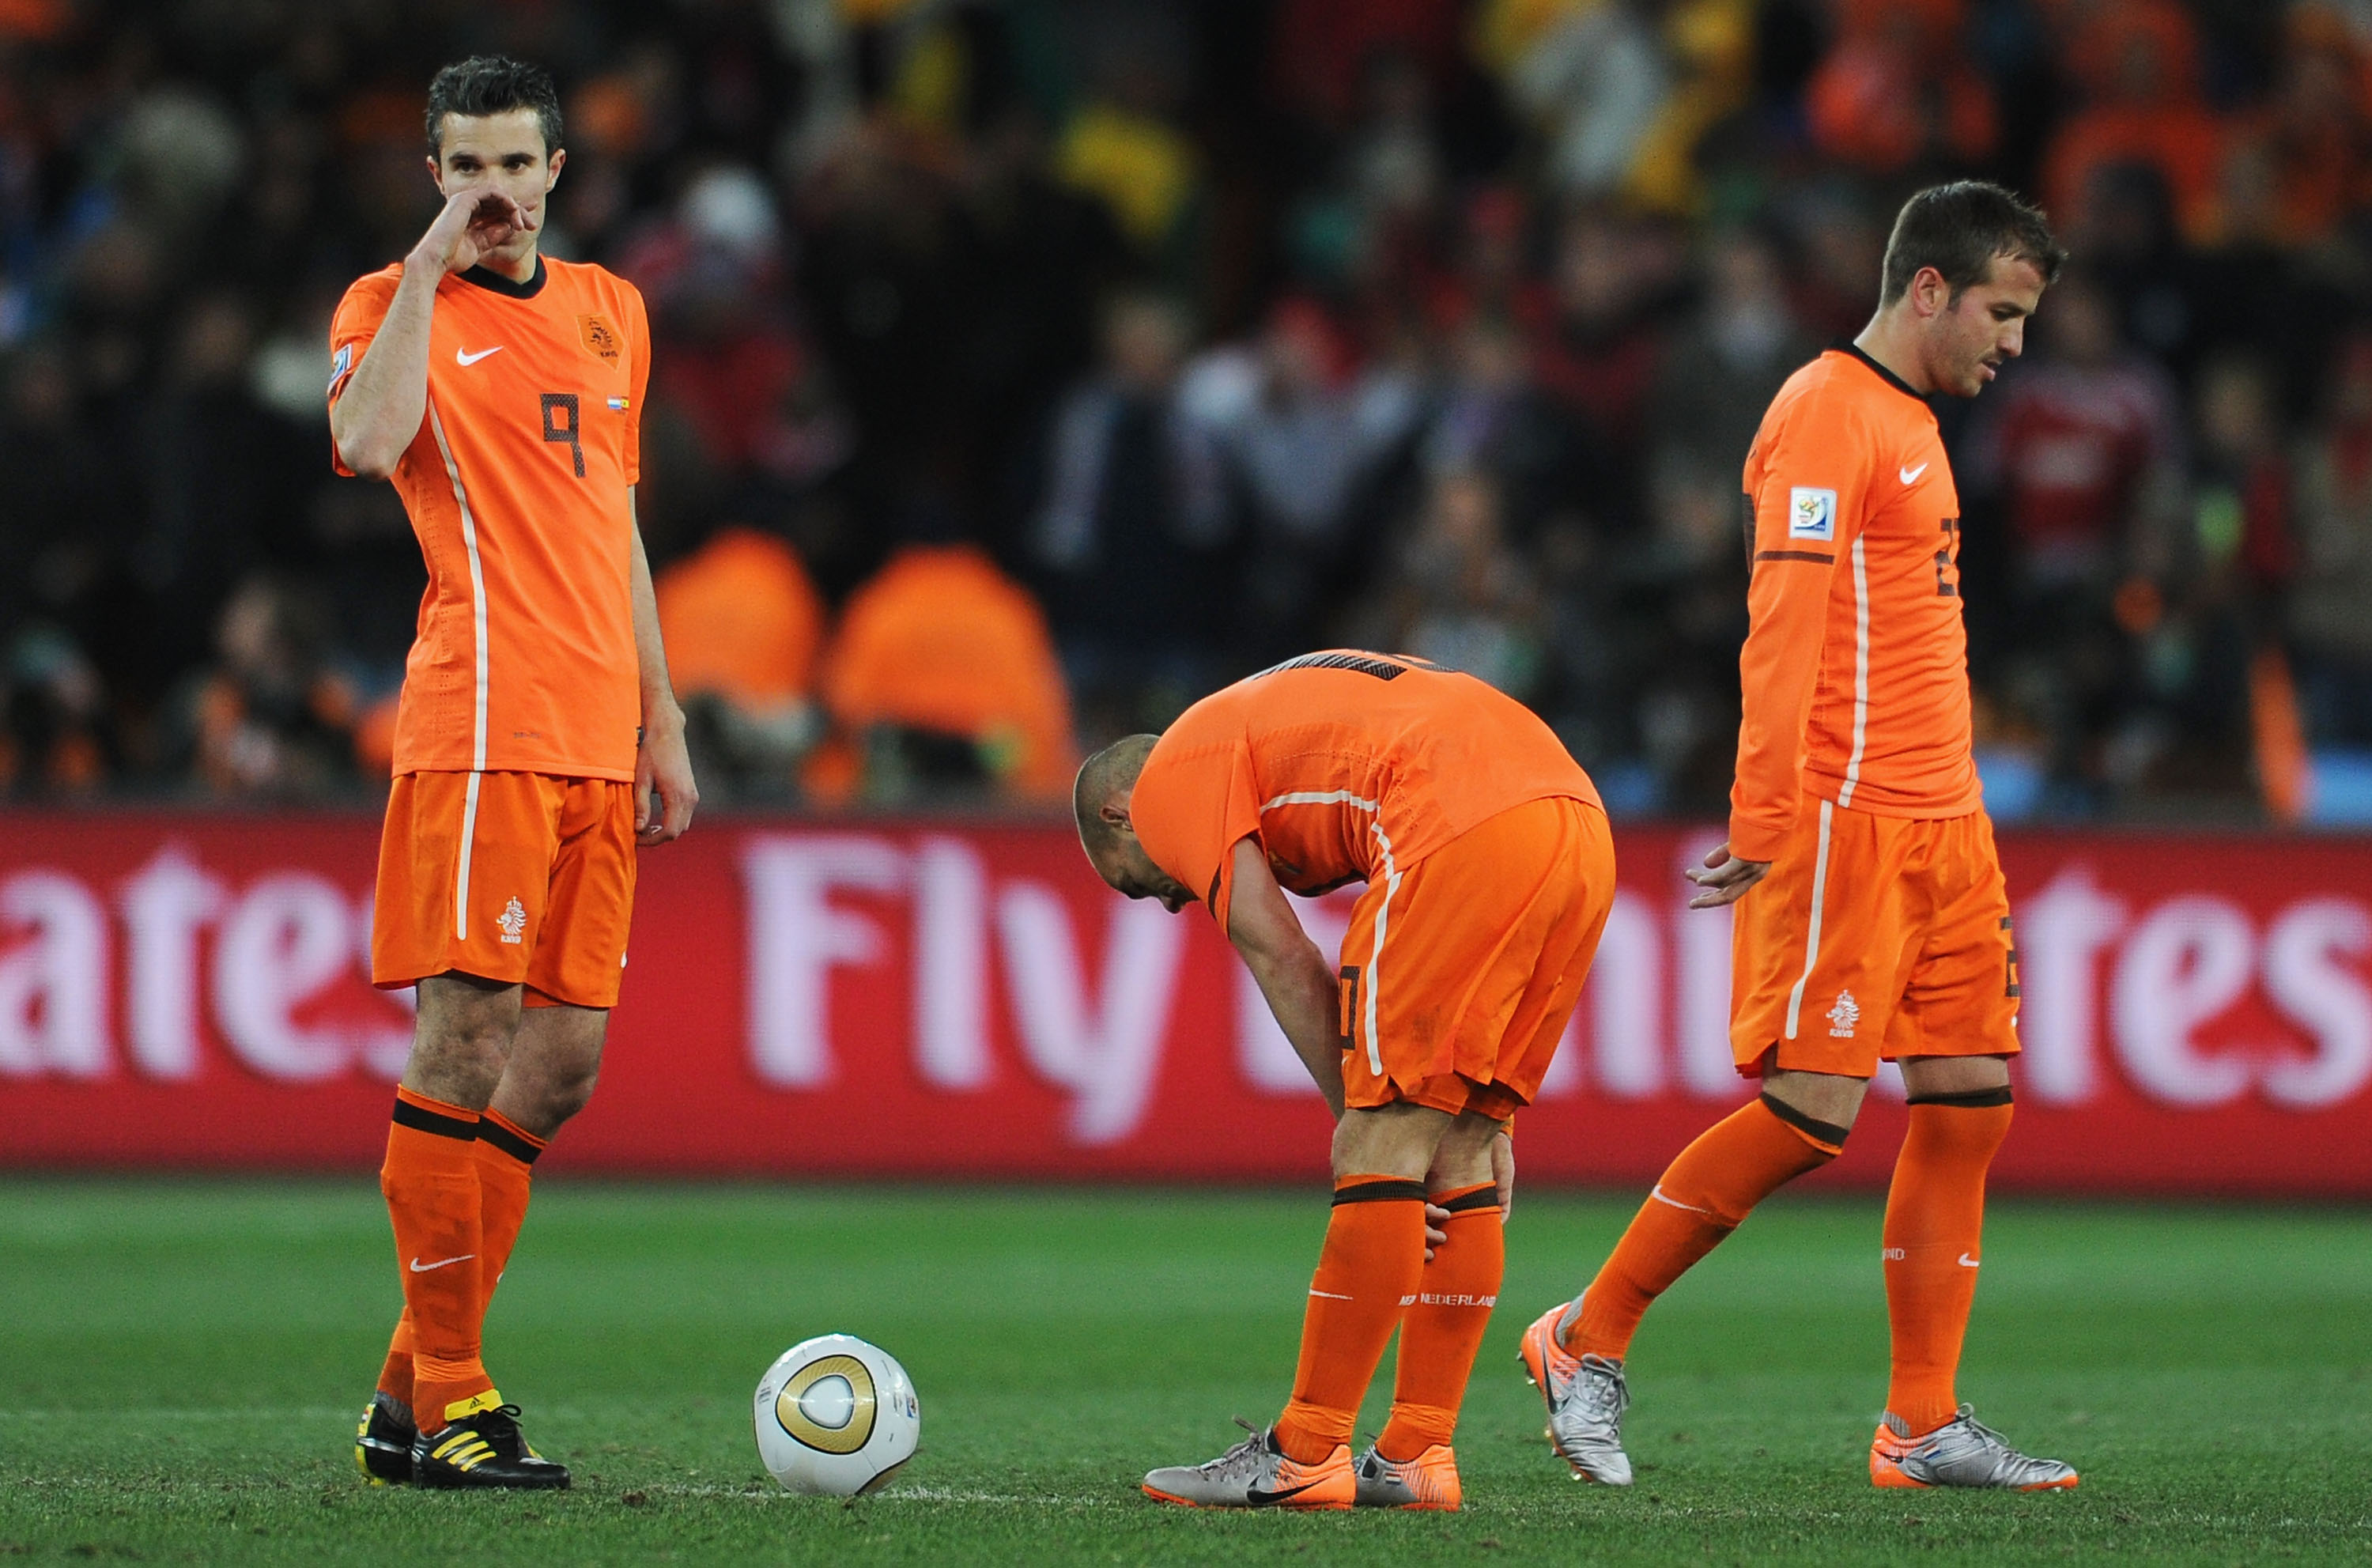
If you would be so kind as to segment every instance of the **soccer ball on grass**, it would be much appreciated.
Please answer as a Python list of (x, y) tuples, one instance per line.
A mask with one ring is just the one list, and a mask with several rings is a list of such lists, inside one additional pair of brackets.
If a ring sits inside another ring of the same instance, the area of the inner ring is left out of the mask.
[(837, 1332), (807, 1340), (786, 1351), (763, 1375), (756, 1390), (753, 1413), (757, 1446), (765, 1469), (786, 1490), (801, 1494), (843, 1496), (862, 1495), (886, 1483), (913, 1456), (919, 1444), (919, 1405), (910, 1378), (897, 1360), (868, 1342)]

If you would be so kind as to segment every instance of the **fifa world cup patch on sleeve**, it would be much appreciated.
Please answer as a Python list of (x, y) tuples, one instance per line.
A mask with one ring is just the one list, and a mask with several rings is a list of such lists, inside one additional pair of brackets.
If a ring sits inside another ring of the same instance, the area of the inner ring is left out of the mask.
[(1838, 494), (1831, 488), (1794, 487), (1790, 494), (1788, 535), (1791, 539), (1833, 541)]
[(328, 395), (334, 396), (340, 386), (352, 370), (354, 363), (354, 344), (347, 343), (340, 346), (333, 356), (331, 368), (331, 377), (327, 389)]

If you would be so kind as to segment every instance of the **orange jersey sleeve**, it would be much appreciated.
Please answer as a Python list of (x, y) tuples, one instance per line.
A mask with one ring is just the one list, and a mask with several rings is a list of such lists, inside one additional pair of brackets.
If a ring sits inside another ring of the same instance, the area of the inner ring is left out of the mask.
[(1482, 681), (1404, 657), (1338, 649), (1292, 660), (1203, 698), (1171, 726), (1147, 759), (1131, 802), (1132, 822), (1155, 865), (1202, 897), (1224, 930), (1231, 897), (1232, 847), (1256, 834), (1282, 887), (1308, 897), (1352, 882), (1392, 877), (1486, 819), (1533, 799), (1564, 796), (1599, 804), (1592, 783), (1538, 716)]
[(1774, 401), (1753, 445), (1743, 477), (1752, 521), (1750, 630), (1740, 660), (1743, 707), (1730, 820), (1730, 850), (1743, 860), (1772, 860), (1785, 842), (1806, 794), (1884, 815), (1938, 818), (1963, 814), (1978, 806), (1957, 565), (1959, 504), (1936, 421), (1923, 399), (1855, 350), (1832, 350), (1793, 376)]

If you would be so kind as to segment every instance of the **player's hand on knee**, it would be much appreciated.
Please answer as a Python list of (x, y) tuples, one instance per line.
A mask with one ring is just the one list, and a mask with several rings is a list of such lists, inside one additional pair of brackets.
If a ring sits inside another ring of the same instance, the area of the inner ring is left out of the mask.
[(1425, 1261), (1432, 1262), (1436, 1249), (1447, 1242), (1446, 1225), (1451, 1216), (1446, 1208), (1428, 1202), (1424, 1206)]
[(1503, 1127), (1493, 1138), (1490, 1154), (1492, 1171), (1503, 1225), (1512, 1211), (1512, 1198), (1515, 1182), (1516, 1165), (1511, 1133)]
[(1707, 854), (1701, 868), (1691, 867), (1683, 874), (1702, 889), (1690, 900), (1689, 907), (1694, 909), (1716, 908), (1734, 903), (1766, 875), (1772, 863), (1743, 860), (1732, 855), (1726, 842)]

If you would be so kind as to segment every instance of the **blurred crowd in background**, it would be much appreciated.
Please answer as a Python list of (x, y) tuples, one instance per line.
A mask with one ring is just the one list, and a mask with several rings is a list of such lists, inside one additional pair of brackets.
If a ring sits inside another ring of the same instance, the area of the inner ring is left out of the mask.
[(1080, 749), (1165, 722), (1197, 695), (1299, 650), (1343, 644), (1410, 652), (1475, 673), (1537, 708), (1624, 813), (1717, 813), (1730, 778), (1746, 585), (1738, 475), (1762, 410), (1790, 370), (1869, 318), (1889, 217), (1911, 189), (1963, 173), (1998, 178), (2044, 202), (2076, 256), (2006, 374), (1974, 404), (1939, 403), (1964, 503), (1964, 580), (1987, 797), (1999, 819), (2332, 819), (2359, 808), (2372, 746), (2372, 0), (0, 0), (0, 788), (17, 797), (364, 798), (384, 784), (391, 710), (424, 572), (392, 488), (331, 476), (323, 394), (329, 314), (350, 281), (404, 254), (434, 215), (420, 104), (440, 64), (494, 51), (547, 64), (562, 85), (568, 155), (543, 244), (622, 272), (647, 296), (657, 339), (639, 508), (710, 801), (1059, 800)]

